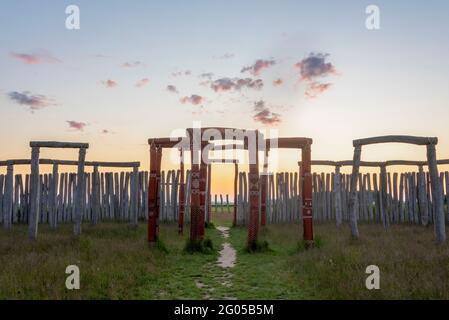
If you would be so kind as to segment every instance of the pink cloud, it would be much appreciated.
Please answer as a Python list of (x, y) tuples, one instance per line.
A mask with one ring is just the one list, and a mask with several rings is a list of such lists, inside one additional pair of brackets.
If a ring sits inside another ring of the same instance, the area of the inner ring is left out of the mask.
[(259, 89), (263, 88), (263, 82), (261, 79), (239, 78), (221, 78), (216, 80), (211, 83), (211, 88), (216, 92), (223, 92), (233, 90), (241, 90), (242, 88)]
[(258, 59), (253, 65), (245, 67), (242, 68), (241, 72), (247, 72), (247, 71), (251, 74), (256, 76), (260, 74), (262, 71), (270, 66), (274, 65), (276, 62), (273, 60), (268, 60)]
[(180, 101), (180, 102), (184, 104), (189, 103), (195, 105), (199, 105), (203, 104), (205, 100), (204, 97), (194, 94), (193, 93), (190, 97), (186, 96), (181, 98)]
[(142, 65), (142, 62), (138, 61), (135, 61), (131, 62), (126, 62), (121, 65), (121, 67), (125, 68), (129, 68), (136, 67)]
[(57, 105), (54, 100), (43, 95), (36, 94), (32, 94), (27, 91), (19, 92), (13, 91), (8, 93), (8, 97), (12, 100), (21, 105), (27, 106), (31, 112), (45, 108), (45, 107)]
[(278, 125), (281, 121), (281, 117), (280, 114), (271, 112), (268, 108), (264, 108), (264, 109), (256, 113), (253, 117), (254, 121), (270, 126), (274, 126)]
[(119, 84), (116, 81), (108, 79), (109, 80), (103, 81), (100, 82), (106, 87), (109, 88), (111, 88), (115, 87)]
[(71, 120), (67, 120), (66, 122), (68, 123), (69, 127), (69, 128), (73, 129), (77, 131), (83, 131), (87, 124), (83, 122), (79, 122)]
[(55, 63), (59, 63), (63, 62), (46, 51), (40, 51), (42, 52), (30, 53), (19, 53), (13, 52), (12, 51), (11, 56), (17, 60), (25, 64), (33, 65), (34, 64), (42, 64), (48, 63), (50, 64)]
[(325, 83), (315, 82), (311, 82), (307, 87), (305, 93), (306, 97), (311, 98), (315, 98), (320, 94), (328, 90), (332, 85), (331, 83)]
[(283, 80), (279, 78), (274, 80), (273, 81), (273, 85), (275, 86), (279, 86), (283, 84)]
[(296, 68), (300, 70), (301, 79), (311, 81), (319, 77), (323, 77), (329, 75), (336, 74), (336, 70), (333, 64), (326, 61), (330, 54), (316, 53), (310, 53), (308, 57), (295, 64)]
[(148, 78), (144, 78), (140, 80), (136, 83), (136, 85), (134, 86), (138, 87), (142, 87), (148, 84), (149, 83), (149, 79)]

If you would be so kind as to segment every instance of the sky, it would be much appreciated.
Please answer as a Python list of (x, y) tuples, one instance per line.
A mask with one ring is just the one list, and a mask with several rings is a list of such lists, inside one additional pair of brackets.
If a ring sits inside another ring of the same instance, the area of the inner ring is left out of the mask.
[[(268, 130), (276, 130), (281, 137), (309, 137), (313, 139), (312, 159), (343, 160), (352, 159), (352, 139), (391, 134), (438, 136), (437, 158), (449, 158), (449, 1), (200, 1), (102, 1), (0, 0), (0, 159), (29, 158), (29, 140), (46, 140), (88, 142), (87, 160), (141, 161), (143, 171), (149, 168), (148, 138), (169, 136), (200, 121), (202, 126), (213, 126)], [(362, 160), (425, 159), (425, 149), (421, 147), (392, 144), (365, 147)], [(217, 193), (229, 192), (232, 182), (232, 166), (214, 165), (213, 187)], [(296, 170), (300, 151), (279, 151), (279, 170)], [(365, 25), (367, 5), (377, 5), (380, 11), (380, 30), (368, 30)], [(80, 30), (66, 29), (67, 5), (77, 5), (80, 10)], [(77, 159), (76, 150), (43, 150), (41, 158)], [(165, 170), (178, 167), (166, 153), (162, 162)]]

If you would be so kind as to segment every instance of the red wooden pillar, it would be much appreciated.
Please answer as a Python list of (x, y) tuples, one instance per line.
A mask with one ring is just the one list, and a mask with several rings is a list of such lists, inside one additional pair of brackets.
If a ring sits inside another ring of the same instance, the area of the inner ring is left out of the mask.
[(197, 163), (197, 155), (194, 155), (195, 151), (197, 154), (198, 150), (194, 150), (194, 145), (192, 144), (190, 145), (191, 155), (191, 191), (190, 212), (191, 216), (190, 235), (190, 240), (194, 241), (200, 239), (199, 234), (199, 227), (200, 205), (200, 172), (199, 163)]
[(238, 172), (238, 165), (237, 161), (235, 161), (234, 166), (234, 196), (233, 215), (233, 226), (236, 226), (237, 224), (237, 190)]
[(212, 165), (209, 163), (207, 166), (207, 188), (208, 192), (207, 197), (207, 219), (206, 218), (207, 223), (210, 223), (211, 217), (211, 211), (212, 207), (211, 202), (212, 204), (211, 197), (211, 183), (212, 169)]
[(303, 209), (303, 238), (309, 245), (313, 245), (313, 228), (312, 205), (312, 188), (311, 165), (311, 148), (309, 143), (302, 148), (302, 154), (301, 177), (303, 182), (302, 185)]
[(152, 144), (150, 147), (150, 173), (148, 191), (148, 242), (155, 242), (157, 239), (159, 231), (159, 212), (160, 190), (160, 182), (162, 150), (159, 146)]
[(200, 206), (198, 224), (199, 237), (202, 239), (205, 233), (205, 227), (206, 201), (206, 196), (207, 174), (207, 165), (203, 158), (203, 150), (206, 144), (202, 143), (201, 146), (200, 158), (199, 179), (199, 190)]
[[(250, 162), (249, 167), (249, 196), (250, 208), (248, 228), (248, 248), (253, 248), (257, 241), (258, 232), (259, 224), (259, 190), (260, 186), (259, 183), (259, 179), (258, 156), (257, 147), (254, 155), (249, 155)], [(256, 133), (256, 146), (258, 145), (257, 140), (258, 138)], [(248, 146), (248, 150), (251, 152), (250, 146)]]
[(184, 170), (184, 156), (182, 146), (180, 149), (180, 176), (179, 197), (179, 211), (178, 228), (178, 232), (179, 234), (183, 234), (184, 219), (185, 207), (184, 203), (185, 201)]
[[(261, 201), (261, 225), (264, 226), (266, 225), (266, 206), (267, 186), (267, 181), (268, 175), (267, 177), (268, 171), (268, 150), (265, 150), (264, 153), (263, 174), (262, 172), (260, 184), (261, 196), (260, 195)], [(267, 148), (267, 146), (264, 147)]]

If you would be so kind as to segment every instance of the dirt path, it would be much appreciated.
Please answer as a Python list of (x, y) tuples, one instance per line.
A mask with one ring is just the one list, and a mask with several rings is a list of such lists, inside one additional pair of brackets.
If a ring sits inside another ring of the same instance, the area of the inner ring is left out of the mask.
[[(231, 288), (233, 275), (229, 270), (234, 267), (236, 262), (236, 251), (231, 245), (228, 241), (225, 241), (222, 248), (219, 253), (219, 256), (216, 263), (222, 270), (218, 275), (215, 268), (211, 265), (205, 266), (209, 271), (215, 270), (213, 277), (217, 283), (226, 288)], [(214, 294), (215, 288), (211, 286), (204, 283), (198, 279), (195, 282), (196, 287), (200, 289), (204, 292), (204, 299), (213, 299), (212, 295)], [(218, 226), (217, 228), (221, 233), (225, 240), (229, 238), (229, 227)], [(222, 299), (230, 300), (234, 300), (237, 298), (230, 296), (225, 296), (221, 295)]]
[[(220, 255), (218, 259), (218, 265), (222, 267), (223, 268), (231, 268), (235, 266), (236, 258), (236, 251), (231, 245), (229, 242), (225, 242), (221, 251), (220, 250)], [(227, 227), (218, 226), (217, 228), (222, 234), (225, 239), (229, 239), (229, 228)]]

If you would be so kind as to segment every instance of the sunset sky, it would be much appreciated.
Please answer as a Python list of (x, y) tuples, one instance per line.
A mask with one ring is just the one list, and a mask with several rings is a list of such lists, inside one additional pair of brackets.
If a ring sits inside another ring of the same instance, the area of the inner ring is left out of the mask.
[[(449, 158), (449, 2), (445, 1), (214, 1), (50, 1), (0, 0), (0, 160), (30, 157), (29, 140), (81, 141), (90, 143), (87, 160), (141, 161), (143, 170), (148, 170), (149, 157), (147, 139), (151, 137), (164, 137), (200, 121), (202, 125), (279, 130), (279, 136), (303, 136), (313, 138), (312, 159), (344, 160), (352, 158), (352, 139), (391, 134), (434, 136), (439, 137), (438, 158)], [(399, 145), (368, 146), (362, 156), (364, 160), (410, 159), (425, 160), (425, 148)], [(227, 192), (231, 180), (232, 167), (216, 166), (213, 186), (217, 192)], [(81, 30), (65, 29), (66, 5), (79, 5)], [(367, 30), (365, 7), (375, 3), (380, 9), (380, 30)], [(280, 170), (296, 170), (300, 152), (281, 151)], [(75, 159), (76, 151), (42, 150), (41, 157)], [(166, 156), (163, 169), (175, 168)]]

